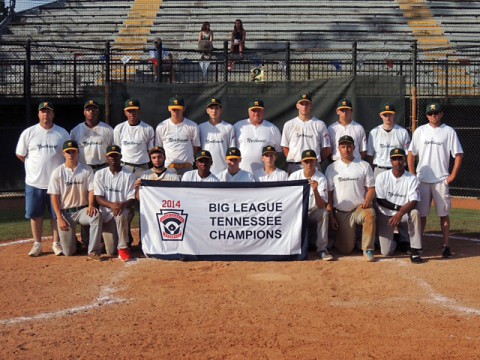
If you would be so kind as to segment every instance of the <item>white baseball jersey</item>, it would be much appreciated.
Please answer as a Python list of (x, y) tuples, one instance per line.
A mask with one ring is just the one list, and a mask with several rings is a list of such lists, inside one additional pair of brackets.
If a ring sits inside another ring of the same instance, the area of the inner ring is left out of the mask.
[(281, 152), (281, 134), (278, 128), (273, 124), (267, 120), (263, 120), (262, 124), (258, 126), (252, 125), (249, 119), (245, 119), (237, 122), (234, 126), (236, 143), (242, 154), (242, 161), (240, 165), (241, 168), (252, 173), (258, 169), (263, 168), (262, 155), (262, 151), (263, 147), (270, 145), (274, 146), (277, 152)]
[[(135, 198), (135, 190), (134, 186), (136, 178), (134, 174), (124, 167), (117, 173), (114, 175), (108, 167), (96, 172), (94, 178), (94, 195), (102, 196), (107, 200), (111, 202), (124, 202)], [(113, 214), (112, 210), (104, 206), (100, 206), (100, 211), (104, 222), (108, 222), (113, 218)]]
[(94, 174), (92, 169), (88, 166), (79, 162), (75, 169), (67, 168), (64, 163), (58, 167), (53, 171), (48, 188), (48, 194), (59, 195), (61, 209), (66, 209), (89, 205), (88, 197), (88, 193), (94, 189)]
[[(402, 206), (411, 201), (420, 201), (419, 186), (419, 182), (417, 178), (407, 171), (402, 176), (398, 178), (395, 177), (392, 170), (388, 170), (378, 175), (375, 181), (375, 185), (376, 197), (380, 199), (384, 199), (396, 205)], [(379, 205), (378, 208), (385, 216), (394, 216), (398, 211), (385, 208)]]
[(21, 134), (16, 149), (16, 154), (25, 157), (24, 165), (26, 174), (25, 184), (41, 189), (47, 189), (52, 171), (64, 162), (63, 149), (63, 143), (69, 139), (68, 132), (62, 127), (55, 125), (48, 130), (43, 128), (39, 123), (26, 129)]
[(71, 139), (77, 141), (79, 148), (79, 162), (90, 165), (98, 165), (105, 164), (106, 162), (105, 152), (107, 147), (113, 145), (113, 128), (109, 125), (103, 122), (99, 122), (99, 124), (92, 128), (88, 127), (85, 122), (76, 126), (71, 130), (70, 135)]
[(362, 125), (354, 121), (352, 121), (349, 125), (345, 126), (341, 125), (338, 121), (328, 127), (328, 131), (330, 136), (330, 140), (332, 145), (332, 158), (334, 161), (338, 160), (341, 156), (338, 150), (338, 142), (339, 138), (345, 135), (349, 135), (353, 138), (355, 147), (354, 152), (355, 159), (361, 159), (360, 152), (367, 151), (367, 144), (365, 131)]
[(161, 122), (156, 129), (156, 144), (164, 148), (166, 153), (165, 165), (167, 166), (172, 163), (180, 164), (189, 163), (194, 164), (194, 158), (193, 147), (201, 147), (198, 126), (191, 120), (186, 118), (179, 124), (174, 124), (170, 118)]
[(209, 176), (205, 178), (201, 178), (198, 174), (198, 170), (192, 170), (185, 172), (181, 179), (182, 182), (219, 182), (219, 180), (212, 172)]
[(418, 155), (419, 159), (416, 170), (417, 177), (421, 182), (432, 183), (440, 182), (449, 176), (449, 164), (450, 156), (454, 157), (457, 154), (463, 154), (463, 150), (456, 133), (454, 129), (444, 124), (435, 128), (428, 123), (417, 128), (413, 135), (411, 144), (408, 150), (414, 155)]
[(234, 175), (231, 175), (228, 171), (228, 169), (225, 169), (225, 170), (216, 175), (220, 182), (256, 182), (256, 180), (253, 175), (251, 173), (241, 169)]
[(324, 122), (314, 117), (307, 121), (303, 121), (298, 117), (297, 117), (286, 122), (283, 129), (281, 142), (281, 146), (289, 148), (289, 152), (287, 158), (287, 162), (301, 162), (301, 153), (305, 150), (312, 149), (317, 153), (318, 161), (320, 162), (321, 149), (328, 147), (331, 147), (330, 138), (327, 128)]
[(168, 169), (168, 168), (162, 173), (160, 174), (154, 173), (153, 168), (146, 171), (142, 174), (140, 178), (146, 180), (168, 181), (179, 181), (179, 178), (177, 172), (173, 169)]
[[(324, 175), (320, 171), (316, 170), (314, 175), (310, 179), (318, 182), (318, 186), (317, 188), (319, 193), (321, 197), (326, 203), (328, 202), (327, 185), (327, 181)], [(288, 180), (308, 180), (304, 173), (304, 169), (301, 169), (294, 172), (289, 176)], [(314, 210), (317, 206), (315, 201), (315, 197), (312, 189), (310, 186), (309, 199), (309, 211)]]
[(208, 121), (199, 125), (200, 141), (202, 150), (208, 150), (212, 155), (213, 162), (211, 168), (212, 173), (217, 174), (226, 169), (227, 168), (225, 156), (227, 148), (235, 146), (235, 138), (234, 129), (232, 125), (223, 121), (217, 125), (213, 125)]
[(327, 179), (328, 191), (333, 191), (333, 205), (337, 210), (348, 212), (353, 210), (363, 203), (368, 188), (374, 187), (375, 183), (373, 172), (370, 165), (366, 161), (354, 159), (349, 165), (341, 160), (336, 161), (328, 166), (325, 174)]
[(383, 125), (380, 125), (371, 130), (368, 138), (367, 151), (367, 155), (372, 156), (373, 158), (373, 164), (383, 167), (391, 167), (390, 156), (390, 151), (394, 148), (398, 147), (407, 151), (410, 143), (410, 137), (406, 129), (396, 124), (390, 131), (383, 130)]
[(255, 177), (257, 182), (264, 182), (283, 181), (287, 181), (288, 179), (288, 173), (278, 168), (275, 169), (271, 174), (267, 174), (263, 168), (255, 171), (254, 176)]
[(154, 147), (154, 139), (155, 135), (154, 130), (151, 126), (142, 121), (136, 126), (132, 126), (126, 121), (119, 124), (114, 128), (114, 143), (120, 146), (122, 151), (122, 161), (132, 164), (144, 164), (150, 161), (148, 150)]

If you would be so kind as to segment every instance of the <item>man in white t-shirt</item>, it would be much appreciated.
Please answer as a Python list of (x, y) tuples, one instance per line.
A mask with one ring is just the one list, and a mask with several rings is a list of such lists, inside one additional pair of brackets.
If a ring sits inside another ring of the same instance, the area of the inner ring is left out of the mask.
[(221, 102), (218, 98), (210, 98), (207, 104), (206, 111), (210, 120), (199, 125), (200, 141), (202, 149), (210, 151), (213, 158), (213, 162), (211, 170), (216, 176), (227, 167), (225, 155), (228, 148), (235, 146), (235, 135), (233, 126), (230, 124), (222, 121), (222, 114), (223, 110)]
[(422, 250), (421, 227), (420, 216), (416, 208), (418, 202), (420, 198), (418, 189), (419, 183), (415, 176), (405, 170), (406, 158), (406, 153), (403, 147), (398, 147), (390, 150), (391, 169), (381, 173), (376, 177), (375, 186), (377, 205), (377, 226), (381, 251), (382, 255), (387, 256), (393, 255), (397, 246), (393, 239), (394, 233), (394, 229), (398, 228), (402, 238), (409, 239), (410, 243), (410, 258), (412, 263), (418, 264), (423, 262), (420, 254)]
[(281, 143), (288, 165), (288, 171), (290, 174), (301, 168), (301, 154), (303, 150), (311, 149), (320, 155), (318, 162), (328, 159), (331, 154), (331, 150), (330, 137), (325, 123), (312, 115), (313, 105), (311, 97), (307, 94), (302, 94), (295, 105), (298, 110), (298, 116), (288, 121), (284, 124)]
[(298, 170), (289, 176), (289, 180), (308, 180), (311, 186), (310, 190), (308, 214), (308, 220), (316, 225), (317, 238), (316, 241), (317, 253), (322, 260), (328, 261), (333, 260), (333, 256), (327, 251), (328, 237), (328, 213), (325, 209), (327, 202), (328, 204), (327, 189), (327, 182), (325, 177), (321, 172), (316, 169), (318, 158), (314, 150), (304, 150), (301, 155), (303, 169)]
[(99, 120), (100, 116), (100, 105), (93, 99), (88, 99), (84, 105), (84, 113), (85, 121), (79, 124), (72, 129), (70, 133), (71, 140), (76, 141), (79, 146), (79, 162), (90, 166), (94, 172), (107, 166), (105, 156), (105, 148), (113, 144), (113, 128), (104, 122)]
[(67, 131), (53, 122), (55, 114), (53, 103), (46, 101), (39, 104), (38, 109), (38, 113), (39, 123), (24, 130), (20, 136), (16, 149), (16, 156), (24, 163), (26, 175), (25, 182), (25, 194), (26, 210), (25, 217), (30, 220), (34, 244), (28, 256), (36, 257), (41, 255), (42, 251), (43, 216), (46, 206), (50, 211), (52, 218), (51, 224), (53, 235), (53, 250), (56, 256), (62, 254), (62, 250), (59, 241), (55, 215), (51, 207), (50, 197), (47, 193), (48, 186), (52, 172), (56, 168), (64, 162), (62, 150), (63, 143), (69, 138)]
[(395, 123), (396, 109), (393, 104), (388, 103), (381, 106), (380, 111), (380, 116), (382, 120), (382, 124), (372, 129), (369, 134), (367, 148), (367, 161), (373, 166), (375, 179), (379, 174), (392, 168), (389, 155), (390, 151), (394, 148), (401, 148), (407, 151), (410, 143), (410, 137), (407, 130)]
[(283, 170), (276, 167), (276, 163), (277, 155), (276, 149), (271, 145), (266, 145), (262, 150), (262, 160), (264, 164), (264, 167), (255, 171), (254, 176), (257, 182), (285, 181), (289, 180), (288, 179), (288, 174)]
[(136, 99), (127, 99), (124, 105), (124, 113), (128, 120), (119, 124), (114, 129), (114, 143), (122, 148), (122, 165), (134, 174), (138, 179), (142, 173), (148, 169), (148, 165), (149, 159), (148, 150), (154, 147), (155, 133), (153, 128), (146, 123), (140, 120), (140, 102)]
[(354, 139), (355, 145), (354, 155), (355, 159), (364, 160), (366, 159), (367, 144), (365, 131), (362, 125), (353, 120), (353, 109), (352, 102), (348, 99), (341, 99), (338, 103), (336, 112), (338, 116), (338, 121), (330, 125), (328, 129), (332, 146), (332, 154), (331, 159), (334, 161), (340, 159), (341, 155), (338, 149), (338, 141), (343, 135), (348, 135)]
[(101, 223), (99, 219), (99, 213), (94, 200), (93, 184), (94, 174), (92, 169), (88, 166), (79, 162), (79, 147), (76, 141), (68, 140), (63, 145), (63, 151), (65, 159), (65, 163), (56, 168), (53, 172), (49, 182), (48, 191), (52, 199), (52, 205), (56, 214), (60, 240), (64, 256), (70, 256), (74, 255), (77, 249), (76, 240), (76, 224), (89, 225), (89, 239), (88, 256), (92, 259), (97, 260), (101, 260), (101, 249), (100, 245), (101, 237)]
[(375, 261), (374, 254), (374, 246), (376, 226), (376, 216), (372, 204), (375, 197), (375, 182), (371, 166), (365, 161), (356, 159), (354, 153), (354, 139), (348, 135), (344, 135), (338, 141), (338, 148), (341, 158), (328, 166), (325, 174), (327, 179), (328, 189), (328, 204), (327, 209), (330, 213), (330, 224), (335, 233), (335, 247), (342, 254), (347, 255), (352, 252), (355, 246), (356, 225), (362, 225), (362, 248), (365, 259), (370, 262)]
[(129, 236), (129, 226), (134, 216), (133, 210), (133, 206), (135, 202), (135, 175), (125, 167), (121, 165), (121, 161), (122, 155), (120, 146), (115, 145), (107, 147), (106, 155), (109, 166), (95, 173), (94, 182), (94, 193), (96, 201), (100, 205), (101, 220), (103, 223), (103, 236), (105, 245), (105, 249), (108, 255), (114, 255), (118, 248), (118, 257), (123, 261), (128, 261), (132, 260), (128, 246)]
[[(423, 234), (433, 197), (437, 213), (440, 219), (443, 241), (442, 257), (448, 258), (452, 256), (449, 237), (450, 227), (450, 220), (449, 216), (451, 205), (449, 187), (457, 177), (463, 160), (463, 150), (455, 130), (442, 122), (444, 114), (442, 105), (438, 103), (429, 103), (426, 108), (428, 123), (419, 127), (413, 134), (408, 153), (408, 166), (410, 173), (417, 176), (420, 183), (420, 200), (417, 207), (421, 216), (422, 230)], [(450, 157), (454, 157), (454, 164), (451, 173), (449, 171)], [(418, 163), (415, 168), (415, 159), (418, 155)]]
[(212, 161), (212, 157), (209, 151), (205, 150), (200, 150), (196, 155), (196, 165), (197, 169), (188, 171), (182, 177), (181, 181), (186, 182), (219, 182), (219, 180), (211, 171)]
[(254, 177), (251, 173), (244, 170), (240, 169), (240, 163), (242, 159), (240, 150), (235, 147), (229, 147), (226, 152), (227, 169), (223, 171), (216, 175), (221, 182), (254, 182), (256, 181)]
[(236, 145), (242, 153), (242, 159), (241, 168), (252, 173), (263, 167), (261, 156), (263, 147), (267, 145), (273, 145), (278, 153), (281, 151), (281, 134), (278, 128), (270, 122), (264, 119), (265, 108), (263, 100), (256, 99), (250, 102), (248, 112), (250, 118), (239, 121), (234, 124)]
[(176, 95), (169, 99), (168, 109), (171, 115), (171, 117), (161, 122), (156, 129), (156, 145), (163, 147), (166, 152), (166, 166), (175, 169), (180, 177), (187, 171), (193, 169), (194, 155), (201, 149), (199, 132), (197, 124), (184, 116), (185, 108), (184, 100)]

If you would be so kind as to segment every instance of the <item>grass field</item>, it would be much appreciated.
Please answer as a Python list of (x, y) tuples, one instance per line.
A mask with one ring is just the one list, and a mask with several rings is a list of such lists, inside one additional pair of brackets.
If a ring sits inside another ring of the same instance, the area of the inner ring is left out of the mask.
[[(17, 239), (31, 238), (30, 222), (24, 219), (24, 209), (9, 209), (0, 211), (0, 242)], [(477, 220), (480, 219), (480, 211), (476, 210), (457, 209), (453, 209), (451, 215), (451, 232), (452, 236), (459, 236), (476, 238), (480, 238), (480, 222)], [(431, 233), (440, 234), (439, 218), (435, 216), (433, 210), (427, 222), (427, 232)], [(44, 226), (44, 236), (51, 235), (50, 221), (45, 221)], [(132, 224), (134, 229), (139, 226), (138, 210)]]

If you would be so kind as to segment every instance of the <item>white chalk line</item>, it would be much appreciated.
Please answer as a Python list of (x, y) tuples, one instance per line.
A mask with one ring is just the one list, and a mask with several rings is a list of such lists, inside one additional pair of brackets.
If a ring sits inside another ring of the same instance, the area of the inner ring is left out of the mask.
[[(70, 308), (66, 309), (29, 316), (24, 316), (8, 319), (0, 319), (0, 325), (9, 325), (27, 322), (48, 320), (61, 318), (63, 317), (75, 315), (98, 309), (99, 308), (128, 302), (130, 300), (113, 296), (113, 295), (118, 289), (110, 285), (109, 285), (102, 288), (98, 297), (90, 304)], [(117, 276), (110, 282), (113, 283), (120, 280), (126, 275), (125, 271), (116, 272)], [(121, 269), (130, 268), (139, 262), (139, 259), (134, 261), (126, 262)]]

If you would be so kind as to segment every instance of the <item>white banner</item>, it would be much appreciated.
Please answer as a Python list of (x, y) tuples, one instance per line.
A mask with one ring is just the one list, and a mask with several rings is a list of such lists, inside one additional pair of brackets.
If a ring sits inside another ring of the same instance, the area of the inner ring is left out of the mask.
[(286, 182), (257, 185), (248, 185), (221, 183), (194, 183), (143, 181), (140, 191), (140, 223), (142, 247), (145, 255), (176, 259), (183, 256), (204, 257), (211, 259), (243, 258), (256, 259), (283, 258), (301, 259), (307, 256), (302, 250), (302, 239), (307, 238), (305, 225), (309, 187), (306, 181)]

